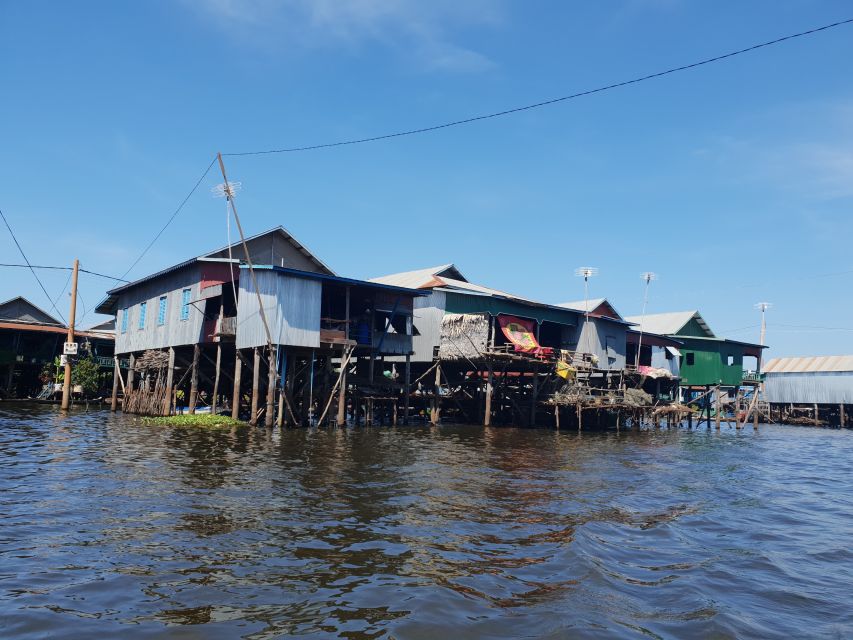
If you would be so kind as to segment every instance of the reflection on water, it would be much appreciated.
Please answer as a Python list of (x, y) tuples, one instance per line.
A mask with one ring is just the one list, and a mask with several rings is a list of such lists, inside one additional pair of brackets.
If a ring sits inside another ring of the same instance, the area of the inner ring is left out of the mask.
[(670, 430), (612, 433), (584, 433), (473, 427), (267, 431), (257, 430), (208, 431), (144, 426), (132, 418), (106, 412), (80, 413), (63, 420), (53, 408), (0, 406), (0, 631), (5, 638), (90, 637), (271, 638), (285, 636), (364, 638), (759, 637), (844, 637), (853, 635), (853, 473), (853, 432), (767, 426), (758, 431)]

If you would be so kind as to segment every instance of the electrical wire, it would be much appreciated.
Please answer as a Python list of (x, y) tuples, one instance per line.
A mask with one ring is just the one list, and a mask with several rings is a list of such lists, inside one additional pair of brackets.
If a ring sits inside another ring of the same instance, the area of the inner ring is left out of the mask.
[[(0, 267), (10, 267), (27, 268), (53, 270), (64, 270), (73, 271), (73, 267), (57, 266), (33, 265), (6, 263), (0, 263)], [(79, 272), (96, 276), (115, 281), (128, 282), (127, 280), (122, 280), (122, 279), (81, 268), (78, 268)]]
[(60, 311), (56, 307), (51, 297), (47, 292), (41, 280), (23, 250), (4, 213), (0, 210), (0, 214), (13, 240), (25, 262), (34, 276), (47, 299), (51, 302), (52, 309), (57, 313), (64, 323), (66, 322), (64, 317)]
[(70, 281), (73, 274), (73, 270), (69, 269), (68, 276), (62, 289), (53, 301), (52, 303), (54, 307), (68, 287)]
[(222, 156), (242, 156), (300, 152), (365, 143), (430, 132), (508, 115), (543, 107), (657, 78), (706, 65), (781, 43), (790, 40), (814, 34), (847, 24), (853, 23), (853, 17), (815, 28), (781, 37), (707, 59), (619, 82), (614, 83), (564, 96), (504, 110), (419, 128), (362, 138), (296, 147), (255, 151), (223, 153)]
[(121, 278), (114, 279), (118, 282), (128, 282), (124, 279), (130, 272), (142, 259), (175, 219), (198, 188), (209, 172), (216, 161), (215, 156), (191, 189), (167, 221), (127, 270), (122, 274)]

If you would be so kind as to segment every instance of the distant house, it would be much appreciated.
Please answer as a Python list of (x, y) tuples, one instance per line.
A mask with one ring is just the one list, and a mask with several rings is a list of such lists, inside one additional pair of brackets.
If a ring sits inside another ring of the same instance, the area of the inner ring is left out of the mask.
[(853, 355), (841, 356), (787, 357), (771, 359), (763, 368), (765, 376), (764, 399), (771, 404), (771, 413), (783, 421), (808, 414), (812, 419), (826, 419), (842, 426), (849, 424), (847, 405), (853, 404)]
[[(68, 328), (59, 320), (38, 307), (24, 297), (18, 296), (0, 304), (0, 397), (33, 397), (39, 394), (43, 385), (40, 375), (45, 365), (54, 361), (62, 352)], [(93, 331), (78, 331), (74, 333), (94, 357), (106, 359), (106, 365), (112, 369), (113, 342), (109, 334)]]
[[(758, 367), (761, 353), (765, 346), (717, 337), (697, 310), (689, 311), (632, 316), (625, 318), (645, 334), (653, 334), (677, 340), (682, 346), (665, 350), (671, 357), (675, 357), (676, 349), (679, 354), (679, 370), (682, 387), (704, 387), (708, 386), (739, 387), (744, 384), (756, 384), (759, 379)], [(754, 369), (745, 372), (744, 358), (754, 358)]]

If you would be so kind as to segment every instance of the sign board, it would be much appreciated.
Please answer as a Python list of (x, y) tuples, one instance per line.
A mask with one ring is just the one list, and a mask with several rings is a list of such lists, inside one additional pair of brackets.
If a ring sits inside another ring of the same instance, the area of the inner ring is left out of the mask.
[(64, 343), (64, 348), (63, 353), (66, 355), (77, 355), (78, 351), (78, 343), (74, 342)]
[(64, 354), (63, 353), (60, 357), (60, 366), (64, 367), (67, 363), (67, 356)]

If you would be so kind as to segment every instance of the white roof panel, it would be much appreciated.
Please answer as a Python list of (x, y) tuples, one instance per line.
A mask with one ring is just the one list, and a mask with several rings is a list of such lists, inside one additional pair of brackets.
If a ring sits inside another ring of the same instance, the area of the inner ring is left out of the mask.
[(770, 359), (762, 368), (764, 373), (796, 373), (819, 372), (840, 372), (844, 371), (853, 372), (853, 355), (840, 356), (786, 357)]

